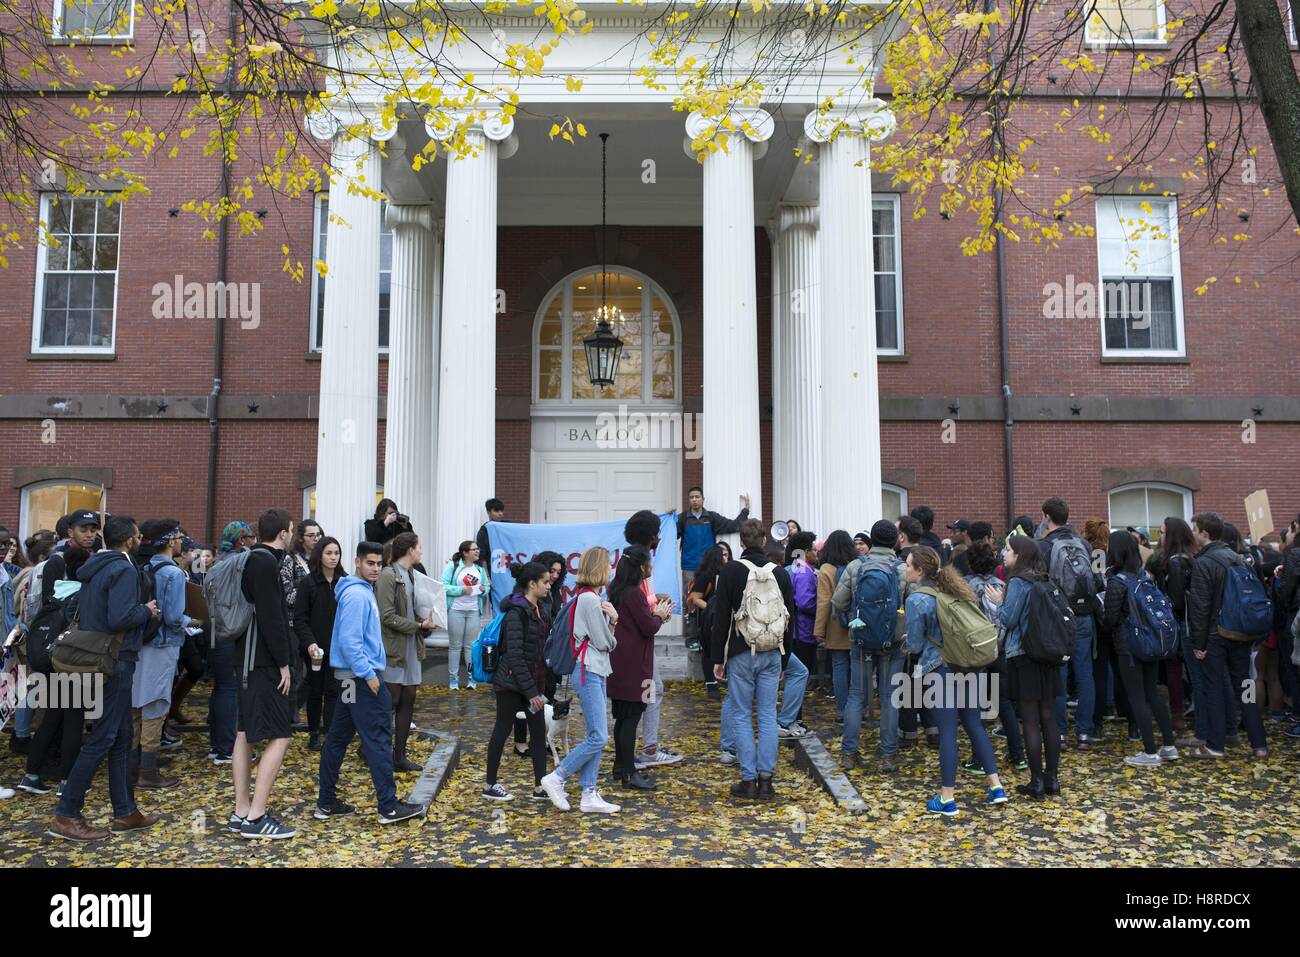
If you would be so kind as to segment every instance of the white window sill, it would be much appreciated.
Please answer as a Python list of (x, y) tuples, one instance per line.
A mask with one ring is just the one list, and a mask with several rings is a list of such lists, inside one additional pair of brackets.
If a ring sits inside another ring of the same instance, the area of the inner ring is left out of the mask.
[(67, 46), (77, 45), (82, 46), (111, 46), (115, 45), (128, 46), (134, 43), (134, 35), (113, 36), (75, 37), (52, 35), (49, 40), (50, 45)]
[(26, 358), (30, 361), (112, 361), (116, 359), (116, 354), (114, 350), (70, 350), (40, 349), (29, 352)]

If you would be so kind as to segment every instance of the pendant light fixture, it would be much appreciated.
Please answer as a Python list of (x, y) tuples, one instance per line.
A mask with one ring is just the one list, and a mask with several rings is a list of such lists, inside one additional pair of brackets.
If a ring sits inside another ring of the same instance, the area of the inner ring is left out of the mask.
[(603, 390), (614, 384), (623, 342), (613, 331), (610, 320), (617, 321), (621, 318), (618, 307), (609, 305), (607, 301), (606, 207), (607, 203), (607, 180), (606, 153), (608, 133), (601, 133), (602, 157), (601, 263), (599, 305), (595, 312), (598, 322), (595, 331), (583, 341), (588, 367), (589, 378), (593, 385)]

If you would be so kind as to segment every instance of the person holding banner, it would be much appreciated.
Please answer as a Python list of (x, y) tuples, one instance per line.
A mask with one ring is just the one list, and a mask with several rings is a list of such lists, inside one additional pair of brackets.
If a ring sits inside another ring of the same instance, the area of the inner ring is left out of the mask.
[(457, 552), (442, 570), (441, 581), (445, 588), (448, 605), (448, 623), (449, 645), (448, 654), (449, 686), (451, 690), (460, 690), (459, 675), (462, 656), (468, 677), (468, 689), (476, 689), (471, 663), (471, 648), (481, 629), (485, 617), (490, 614), (490, 584), (486, 568), (480, 564), (481, 549), (477, 543), (468, 540), (460, 543)]

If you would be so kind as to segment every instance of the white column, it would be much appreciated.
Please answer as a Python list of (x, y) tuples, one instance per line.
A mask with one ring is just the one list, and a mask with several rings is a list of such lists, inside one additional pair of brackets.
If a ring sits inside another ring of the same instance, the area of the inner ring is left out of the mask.
[(411, 519), (413, 528), (427, 539), (433, 532), (431, 463), (433, 435), (432, 405), (429, 401), (433, 378), (433, 280), (430, 268), (433, 246), (434, 215), (430, 206), (390, 205), (385, 216), (393, 235), (385, 458), (385, 491)]
[(781, 280), (772, 306), (775, 337), (773, 377), (774, 389), (774, 519), (796, 518), (804, 527), (823, 537), (834, 529), (824, 525), (822, 514), (822, 446), (820, 429), (821, 411), (821, 316), (819, 307), (818, 208), (815, 204), (782, 204), (777, 215), (774, 248), (774, 272)]
[(422, 463), (421, 481), (427, 486), (428, 493), (429, 523), (422, 531), (429, 537), (425, 547), (431, 547), (435, 542), (436, 512), (434, 505), (438, 440), (440, 386), (441, 315), (443, 271), (442, 266), (442, 219), (435, 219), (429, 246), (429, 261), (426, 267), (431, 278), (430, 314), (430, 327), (432, 331), (428, 344), (428, 358), (430, 373), (426, 395), (430, 404), (429, 425), (429, 440), (427, 444), (427, 456)]
[(357, 120), (342, 121), (324, 113), (308, 117), (308, 127), (315, 136), (332, 139), (326, 260), (327, 269), (319, 393), (316, 516), (326, 534), (338, 538), (348, 563), (362, 534), (364, 520), (373, 516), (377, 457), (380, 203), (372, 194), (380, 190), (381, 169), (378, 149), (371, 139), (389, 139), (396, 129), (351, 135), (343, 127)]
[(773, 453), (772, 470), (773, 477), (772, 504), (773, 517), (779, 516), (788, 517), (788, 501), (785, 492), (789, 485), (787, 474), (788, 463), (777, 452), (782, 446), (781, 428), (787, 417), (781, 413), (785, 398), (781, 373), (784, 336), (779, 319), (781, 304), (782, 288), (781, 265), (778, 253), (779, 221), (770, 217), (764, 227), (769, 240), (771, 288), (771, 354), (770, 358), (772, 370), (771, 389), (773, 411), (771, 429), (771, 437)]
[[(758, 388), (755, 223), (753, 204), (753, 162), (762, 156), (775, 126), (769, 113), (755, 108), (737, 108), (732, 114), (736, 129), (727, 136), (726, 148), (712, 153), (703, 162), (703, 484), (707, 505), (730, 517), (739, 509), (739, 495), (749, 494), (752, 517), (764, 516), (760, 440), (760, 406)], [(718, 122), (697, 111), (686, 120), (689, 140), (706, 137)], [(696, 155), (687, 141), (687, 153)]]
[(868, 138), (881, 139), (893, 130), (894, 120), (882, 101), (874, 100), (857, 109), (807, 115), (804, 133), (820, 145), (819, 158), (820, 223), (819, 256), (821, 331), (821, 430), (823, 451), (850, 448), (845, 460), (826, 463), (822, 470), (822, 533), (841, 528), (851, 532), (867, 527), (882, 516), (879, 395), (876, 356), (873, 261), (871, 234), (872, 208)]
[[(448, 158), (442, 293), (438, 423), (439, 447), (436, 451), (435, 546), (435, 561), (444, 562), (462, 540), (472, 539), (486, 517), (482, 504), (495, 494), (496, 338), (497, 160), (511, 156), (517, 147), (509, 117), (473, 121), (464, 134), (471, 148), (468, 156)], [(454, 128), (429, 128), (430, 135), (444, 139), (454, 134)]]

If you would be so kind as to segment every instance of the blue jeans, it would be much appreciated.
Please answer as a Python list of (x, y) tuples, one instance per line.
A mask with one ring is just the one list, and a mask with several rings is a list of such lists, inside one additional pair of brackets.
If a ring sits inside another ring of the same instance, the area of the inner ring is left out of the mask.
[(895, 755), (898, 750), (900, 712), (893, 699), (894, 678), (903, 671), (905, 656), (900, 648), (890, 655), (880, 654), (868, 655), (860, 643), (854, 642), (850, 653), (850, 684), (844, 711), (844, 725), (841, 749), (846, 754), (857, 754), (859, 746), (862, 721), (869, 703), (869, 676), (874, 669), (881, 706), (880, 737), (880, 752), (882, 756)]
[(135, 661), (119, 660), (103, 686), (103, 709), (70, 771), (63, 793), (55, 809), (56, 816), (79, 817), (84, 806), (85, 796), (102, 761), (108, 757), (109, 790), (114, 818), (128, 817), (138, 809), (133, 796), (129, 762), (132, 749), (133, 726), (131, 700)]
[(571, 681), (582, 707), (587, 736), (572, 749), (557, 768), (555, 773), (562, 781), (577, 772), (584, 793), (595, 791), (597, 776), (602, 754), (609, 738), (606, 708), (606, 677), (588, 672), (580, 663), (573, 673)]
[[(1182, 648), (1192, 685), (1192, 697), (1194, 705), (1194, 733), (1196, 738), (1204, 743), (1208, 740), (1211, 706), (1211, 683), (1206, 671), (1206, 662), (1195, 658), (1194, 647), (1184, 630), (1182, 634), (1183, 641)], [(1232, 692), (1230, 683), (1225, 671), (1216, 693), (1225, 716), (1225, 725), (1235, 733), (1239, 720), (1236, 696)]]
[(843, 720), (851, 679), (850, 651), (831, 650), (829, 653), (832, 671), (832, 683), (837, 719)]
[(232, 754), (236, 735), (238, 704), (239, 676), (237, 672), (237, 642), (217, 640), (214, 646), (209, 649), (208, 662), (213, 684), (209, 705), (209, 742), (210, 750), (226, 755)]
[(353, 695), (343, 694), (335, 708), (333, 719), (322, 749), (319, 773), (319, 806), (326, 807), (334, 804), (339, 773), (346, 752), (355, 736), (360, 735), (360, 748), (369, 767), (380, 811), (393, 811), (397, 802), (392, 757), (393, 743), (391, 723), (392, 697), (381, 673), (378, 690), (372, 692), (367, 683), (358, 679), (352, 683)]
[[(930, 709), (939, 731), (941, 786), (945, 788), (955, 788), (958, 762), (957, 730), (959, 721), (964, 728), (971, 743), (974, 760), (985, 768), (985, 774), (997, 774), (996, 760), (992, 746), (981, 720), (981, 710), (979, 706), (955, 707), (957, 702), (950, 689), (946, 688), (941, 698), (943, 705)], [(959, 673), (942, 664), (929, 675), (937, 675), (946, 681), (949, 675)]]
[[(1093, 671), (1093, 649), (1095, 633), (1094, 623), (1091, 615), (1082, 615), (1075, 618), (1076, 636), (1074, 652), (1069, 662), (1061, 668), (1062, 686), (1066, 687), (1068, 683), (1068, 668), (1074, 671), (1077, 689), (1076, 735), (1095, 735), (1094, 719), (1095, 691)], [(1066, 734), (1066, 696), (1062, 695), (1056, 699), (1056, 714), (1060, 734)]]
[[(730, 714), (742, 780), (753, 781), (759, 773), (770, 776), (774, 773), (778, 748), (776, 703), (781, 669), (781, 655), (778, 649), (757, 654), (742, 652), (727, 661), (726, 670), (728, 681), (727, 699), (736, 698)], [(757, 706), (757, 738), (754, 731), (753, 712)]]
[(805, 691), (809, 676), (808, 667), (793, 653), (788, 656), (784, 677), (784, 688), (778, 719), (780, 725), (787, 728), (797, 720), (804, 700)]

